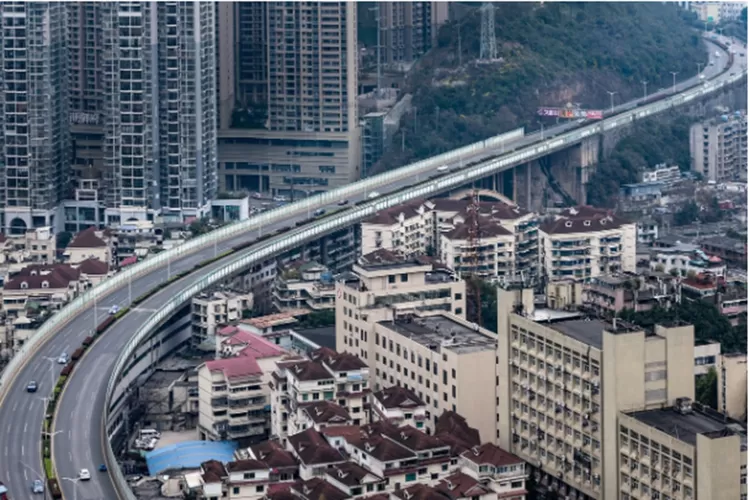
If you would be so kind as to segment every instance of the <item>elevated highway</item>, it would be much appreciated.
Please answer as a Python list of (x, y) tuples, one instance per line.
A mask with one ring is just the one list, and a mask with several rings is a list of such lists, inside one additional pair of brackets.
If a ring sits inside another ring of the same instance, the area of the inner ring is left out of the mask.
[[(118, 277), (119, 282), (108, 290), (92, 290), (81, 300), (57, 314), (57, 324), (46, 325), (35, 340), (3, 376), (0, 396), (3, 400), (0, 406), (0, 463), (8, 464), (0, 471), (14, 498), (31, 498), (29, 483), (41, 473), (40, 434), (45, 407), (41, 399), (25, 392), (25, 385), (32, 378), (40, 384), (39, 395), (49, 394), (60, 367), (50, 360), (80, 344), (94, 326), (94, 317), (101, 319), (112, 304), (129, 304), (129, 289), (138, 290), (137, 295), (165, 280), (168, 272), (174, 274), (237, 244), (255, 240), (259, 236), (307, 219), (319, 207), (334, 208), (339, 200), (346, 199), (351, 202), (348, 209), (316, 220), (263, 241), (174, 283), (140, 305), (103, 336), (79, 363), (59, 404), (57, 426), (54, 437), (54, 454), (59, 476), (73, 478), (81, 468), (95, 469), (105, 458), (101, 416), (104, 412), (106, 394), (118, 391), (118, 377), (113, 377), (115, 362), (120, 369), (124, 363), (119, 353), (129, 352), (137, 342), (193, 293), (249, 265), (336, 229), (350, 225), (387, 207), (459, 187), (514, 165), (569, 146), (590, 136), (699, 98), (739, 79), (743, 70), (736, 60), (732, 68), (711, 77), (706, 86), (681, 92), (696, 81), (681, 83), (677, 94), (640, 107), (637, 102), (627, 103), (614, 110), (616, 115), (591, 125), (567, 124), (547, 130), (543, 142), (539, 134), (495, 138), (378, 176), (326, 194), (316, 196), (218, 231), (192, 242), (193, 246), (144, 263)], [(73, 498), (76, 487), (78, 499), (116, 499), (112, 483), (107, 474), (95, 474), (89, 483), (60, 482), (66, 498)], [(451, 172), (429, 180), (441, 165), (451, 166)], [(382, 195), (366, 202), (368, 194), (376, 190)]]

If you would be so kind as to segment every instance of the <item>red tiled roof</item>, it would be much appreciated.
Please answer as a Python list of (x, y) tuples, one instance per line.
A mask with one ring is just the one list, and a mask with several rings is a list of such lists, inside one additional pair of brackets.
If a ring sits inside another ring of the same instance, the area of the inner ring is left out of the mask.
[(473, 478), (461, 472), (457, 472), (441, 480), (435, 487), (435, 489), (452, 500), (457, 500), (461, 498), (468, 498), (485, 495), (492, 492)]
[(243, 356), (239, 357), (233, 357), (217, 360), (210, 361), (206, 362), (206, 367), (211, 371), (222, 371), (227, 379), (235, 379), (262, 375), (262, 371), (255, 358), (248, 356)]
[(265, 463), (257, 460), (247, 459), (245, 460), (239, 460), (226, 463), (226, 468), (228, 472), (241, 472), (245, 471), (266, 470), (269, 468)]
[(346, 462), (342, 464), (336, 465), (326, 471), (326, 474), (335, 480), (349, 487), (355, 487), (363, 483), (362, 482), (368, 475), (376, 477), (373, 473), (353, 462)]
[(214, 460), (209, 460), (201, 464), (202, 476), (204, 483), (212, 483), (221, 482), (223, 478), (227, 477), (226, 469), (220, 461)]
[(67, 289), (71, 282), (78, 280), (80, 275), (79, 271), (65, 264), (55, 264), (51, 265), (36, 265), (28, 266), (15, 275), (3, 285), (5, 290), (18, 290), (27, 289), (31, 290), (50, 289)]
[(79, 263), (78, 270), (83, 273), (89, 275), (106, 275), (109, 270), (109, 265), (95, 258), (89, 258)]
[(303, 361), (294, 363), (287, 367), (288, 372), (294, 377), (301, 381), (308, 381), (332, 379), (335, 377), (320, 363), (312, 361)]
[(120, 263), (120, 267), (125, 267), (137, 263), (138, 259), (139, 258), (135, 255), (128, 257), (121, 261)]
[(403, 386), (391, 386), (374, 393), (373, 392), (373, 397), (379, 401), (386, 409), (393, 408), (414, 408), (420, 406), (425, 406), (425, 404), (415, 393)]
[(343, 407), (330, 401), (317, 401), (315, 402), (302, 404), (303, 411), (305, 411), (313, 422), (320, 424), (321, 423), (333, 423), (338, 422), (342, 424), (351, 422), (351, 417), (348, 411)]
[(306, 481), (301, 481), (293, 485), (292, 489), (298, 493), (303, 499), (310, 500), (344, 500), (351, 497), (323, 479), (317, 477)]
[(306, 465), (317, 465), (339, 463), (345, 461), (345, 457), (337, 450), (331, 446), (325, 438), (317, 431), (313, 427), (302, 432), (288, 437), (288, 441), (301, 461)]
[(589, 206), (579, 206), (581, 207), (568, 208), (558, 215), (542, 223), (540, 229), (547, 234), (558, 234), (592, 232), (618, 228), (631, 222), (623, 218), (616, 215), (608, 209), (601, 209)]
[(250, 449), (254, 458), (264, 463), (270, 468), (276, 468), (276, 469), (292, 467), (297, 467), (297, 462), (293, 455), (282, 447), (282, 445), (275, 441), (268, 441), (251, 446)]
[(442, 413), (437, 422), (435, 428), (435, 434), (443, 433), (454, 436), (465, 443), (466, 447), (479, 446), (481, 443), (479, 431), (469, 426), (464, 417), (453, 411), (447, 410)]
[(402, 500), (448, 500), (445, 496), (433, 488), (424, 484), (415, 484), (415, 485), (393, 492), (393, 495)]
[(405, 426), (388, 428), (383, 434), (393, 441), (408, 449), (416, 452), (428, 450), (432, 450), (449, 446), (436, 436), (431, 436), (411, 426), (407, 425)]
[(96, 233), (96, 228), (91, 227), (75, 235), (75, 236), (68, 246), (68, 248), (98, 248), (107, 247), (107, 245)]
[(478, 447), (474, 447), (464, 452), (461, 456), (477, 465), (488, 464), (497, 467), (523, 463), (522, 459), (511, 453), (506, 451), (491, 443), (485, 443)]
[(340, 372), (360, 370), (369, 366), (355, 355), (351, 353), (345, 352), (339, 353), (327, 347), (322, 347), (312, 352), (310, 356), (313, 361), (320, 361), (336, 372)]

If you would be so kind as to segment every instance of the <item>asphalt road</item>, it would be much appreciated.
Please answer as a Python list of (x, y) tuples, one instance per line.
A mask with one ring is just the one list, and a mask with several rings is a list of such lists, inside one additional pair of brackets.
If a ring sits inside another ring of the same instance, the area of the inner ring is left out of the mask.
[[(92, 481), (76, 482), (60, 479), (66, 499), (78, 498), (82, 500), (112, 500), (116, 498), (109, 476), (96, 470), (103, 461), (101, 424), (106, 386), (115, 358), (127, 342), (151, 314), (186, 286), (223, 265), (216, 263), (179, 281), (143, 303), (120, 321), (99, 340), (77, 367), (59, 404), (58, 425), (54, 438), (54, 452), (59, 476), (75, 479), (82, 467), (92, 471)], [(0, 408), (0, 478), (9, 489), (14, 500), (39, 498), (31, 493), (31, 481), (41, 475), (40, 434), (45, 405), (42, 396), (50, 393), (61, 368), (55, 360), (63, 352), (71, 353), (103, 318), (112, 305), (126, 306), (129, 302), (128, 288), (113, 293), (96, 305), (96, 314), (92, 305), (37, 352), (15, 380)], [(256, 239), (258, 233), (253, 231), (224, 242), (172, 262), (170, 267), (173, 275), (213, 256), (214, 251), (221, 252), (238, 244)], [(135, 297), (168, 278), (166, 268), (133, 281), (131, 296)], [(309, 217), (304, 214), (265, 227), (263, 233), (271, 232)], [(566, 123), (545, 129), (545, 138), (575, 127), (577, 123)], [(397, 190), (419, 179), (405, 179), (378, 189), (382, 193)], [(509, 149), (539, 140), (538, 131), (508, 145)], [(38, 394), (28, 394), (25, 389), (29, 380), (36, 380), (39, 386)], [(705, 70), (707, 78), (720, 72), (724, 64), (718, 64)], [(621, 111), (636, 106), (634, 102), (617, 106), (614, 111)], [(697, 76), (677, 86), (680, 90), (696, 82)], [(465, 164), (487, 155), (480, 154), (473, 158), (463, 159)], [(349, 200), (353, 203), (365, 197), (367, 192)]]

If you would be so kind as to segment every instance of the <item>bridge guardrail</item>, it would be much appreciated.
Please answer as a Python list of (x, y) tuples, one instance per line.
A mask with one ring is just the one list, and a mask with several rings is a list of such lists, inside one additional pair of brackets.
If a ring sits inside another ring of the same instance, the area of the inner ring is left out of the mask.
[[(308, 227), (290, 230), (279, 241), (260, 243), (261, 247), (243, 256), (237, 257), (225, 267), (188, 287), (152, 316), (129, 342), (118, 358), (108, 384), (105, 399), (105, 423), (111, 399), (117, 386), (118, 379), (128, 359), (143, 339), (182, 304), (203, 289), (262, 259), (266, 258), (309, 238), (362, 218), (388, 207), (398, 205), (409, 199), (418, 198), (431, 192), (447, 189), (486, 175), (491, 171), (503, 169), (516, 163), (566, 147), (596, 133), (600, 133), (626, 121), (644, 118), (655, 113), (691, 100), (744, 77), (744, 73), (702, 87), (694, 88), (652, 104), (624, 112), (619, 116), (608, 118), (597, 123), (548, 139), (541, 144), (532, 144), (517, 152), (513, 152), (490, 161), (470, 167), (462, 171), (449, 174), (407, 190), (377, 199), (339, 215), (314, 222)], [(118, 467), (112, 448), (107, 439), (106, 448), (107, 459), (112, 466), (110, 470), (117, 487), (129, 500), (136, 500)]]

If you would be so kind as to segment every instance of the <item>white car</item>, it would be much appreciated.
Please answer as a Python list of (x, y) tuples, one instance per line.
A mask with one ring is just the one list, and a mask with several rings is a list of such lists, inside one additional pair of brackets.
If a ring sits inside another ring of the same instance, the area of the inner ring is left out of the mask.
[(91, 479), (91, 475), (89, 471), (89, 470), (84, 468), (83, 470), (82, 468), (79, 474), (79, 479), (83, 481), (86, 481)]
[(446, 165), (444, 165), (437, 168), (438, 173), (439, 172), (447, 172), (449, 169), (450, 168)]
[(57, 361), (59, 365), (60, 364), (64, 365), (68, 363), (68, 357), (67, 353), (63, 353), (58, 357)]
[(377, 197), (381, 195), (378, 192), (374, 191), (368, 194), (368, 198), (371, 199), (377, 198)]
[(109, 313), (111, 315), (116, 315), (120, 310), (119, 306), (118, 305), (114, 305), (110, 308)]

